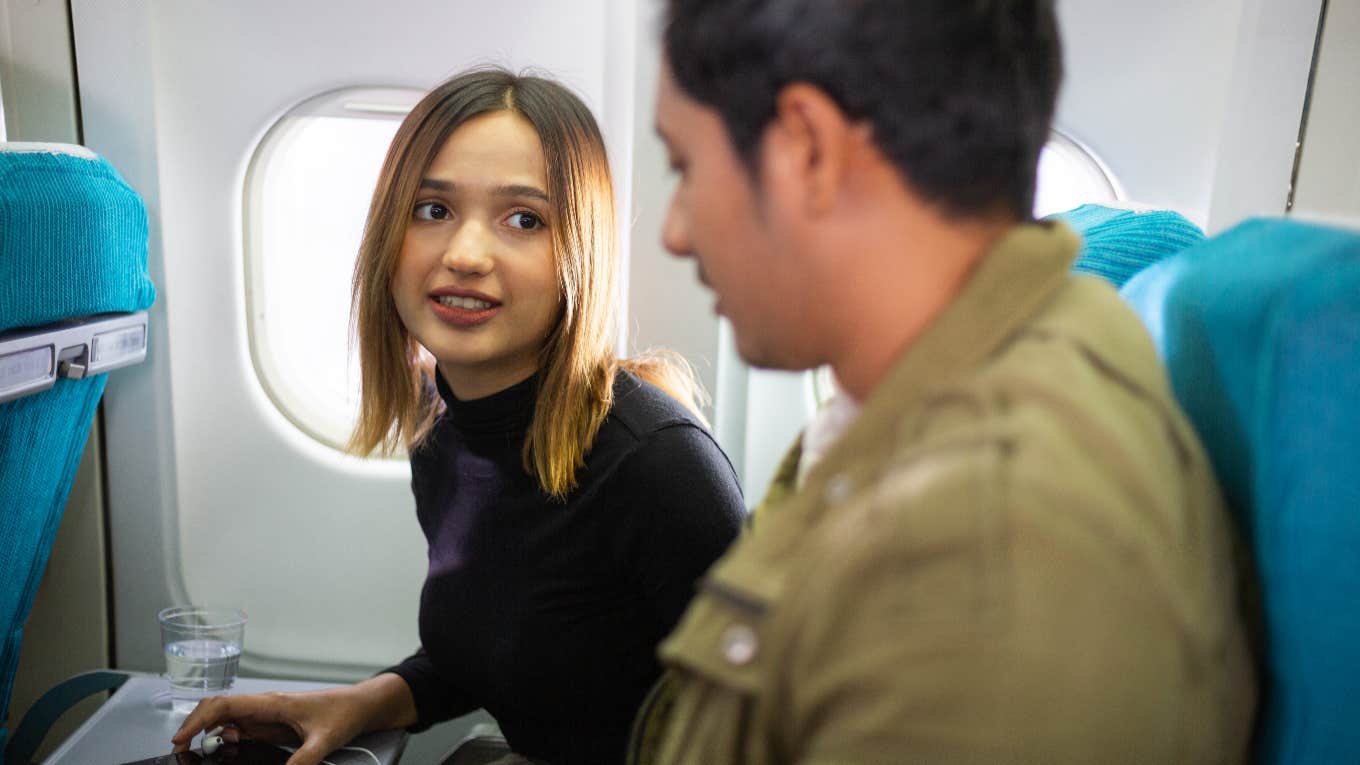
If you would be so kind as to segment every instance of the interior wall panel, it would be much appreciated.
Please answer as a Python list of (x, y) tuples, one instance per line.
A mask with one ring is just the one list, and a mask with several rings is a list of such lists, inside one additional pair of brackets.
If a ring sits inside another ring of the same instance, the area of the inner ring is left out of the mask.
[(1317, 69), (1294, 198), (1294, 212), (1300, 215), (1341, 220), (1360, 225), (1360, 141), (1357, 137), (1357, 128), (1360, 124), (1360, 51), (1360, 3), (1333, 0), (1329, 4), (1317, 64)]

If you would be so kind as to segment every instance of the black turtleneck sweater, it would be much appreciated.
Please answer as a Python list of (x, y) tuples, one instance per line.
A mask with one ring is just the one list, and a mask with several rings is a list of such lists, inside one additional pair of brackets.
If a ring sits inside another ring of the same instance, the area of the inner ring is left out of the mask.
[(634, 713), (660, 673), (655, 647), (675, 625), (695, 591), (695, 583), (736, 537), (745, 511), (733, 467), (705, 428), (664, 392), (628, 373), (618, 374), (613, 407), (577, 475), (579, 484), (563, 503), (552, 501), (523, 467), (522, 448), (534, 407), (537, 377), (481, 400), (460, 401), (437, 379), (446, 408), (425, 445), (411, 454), (412, 480), (418, 518), (428, 542), (429, 566), (418, 615), (422, 649), (391, 670), (408, 682), (420, 717), (414, 731), (483, 707), (496, 719), (514, 751), (558, 765), (605, 765), (622, 762)]

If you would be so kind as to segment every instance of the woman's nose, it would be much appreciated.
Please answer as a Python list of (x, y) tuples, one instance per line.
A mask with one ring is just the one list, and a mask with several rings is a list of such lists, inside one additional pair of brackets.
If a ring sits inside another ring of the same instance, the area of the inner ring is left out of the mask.
[(483, 225), (475, 221), (468, 221), (458, 227), (449, 240), (442, 257), (442, 264), (450, 270), (462, 273), (481, 274), (488, 273), (494, 266), (494, 256), (495, 240)]

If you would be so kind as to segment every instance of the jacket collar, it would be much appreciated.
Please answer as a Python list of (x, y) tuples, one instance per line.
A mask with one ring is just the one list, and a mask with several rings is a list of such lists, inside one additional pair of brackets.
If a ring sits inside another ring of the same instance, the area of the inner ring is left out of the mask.
[(793, 490), (800, 443), (796, 445), (761, 505), (774, 513), (812, 513), (807, 520), (812, 521), (827, 494), (842, 493), (846, 490), (828, 491), (832, 479), (852, 487), (870, 477), (861, 473), (872, 469), (897, 444), (904, 413), (922, 405), (931, 393), (967, 375), (1003, 347), (1022, 328), (1027, 327), (1067, 281), (1082, 240), (1062, 222), (1022, 224), (1009, 231), (979, 260), (956, 296), (907, 347), (873, 389), (857, 417), (807, 476), (801, 491)]
[[(1080, 238), (1063, 223), (1050, 222), (1022, 224), (1007, 232), (977, 264), (958, 294), (905, 350), (870, 395), (855, 425), (889, 419), (931, 390), (965, 375), (999, 350), (1019, 330), (1028, 324), (1068, 280), (1071, 266), (1080, 248)], [(859, 429), (853, 425), (846, 436)]]

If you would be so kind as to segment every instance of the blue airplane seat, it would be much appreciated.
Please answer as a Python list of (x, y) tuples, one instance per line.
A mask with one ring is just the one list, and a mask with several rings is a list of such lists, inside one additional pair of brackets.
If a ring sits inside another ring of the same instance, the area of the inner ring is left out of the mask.
[[(147, 275), (148, 224), (144, 203), (105, 160), (77, 145), (0, 143), (0, 640), (0, 720), (6, 721), (23, 629), (53, 541), (109, 369), (142, 360), (145, 354), (145, 313), (156, 293)], [(0, 727), (0, 748), (8, 734)]]
[(1200, 434), (1254, 558), (1263, 605), (1265, 665), (1255, 744), (1258, 763), (1360, 763), (1360, 483), (1356, 474), (1360, 464), (1360, 233), (1281, 219), (1251, 220), (1142, 272), (1122, 292), (1141, 315), (1166, 362), (1175, 393)]
[(1204, 240), (1205, 236), (1199, 227), (1175, 211), (1154, 209), (1142, 210), (1125, 209), (1093, 204), (1086, 204), (1069, 211), (1048, 216), (1048, 220), (1061, 220), (1082, 236), (1083, 246), (1071, 270), (1102, 277), (1120, 289), (1133, 276), (1148, 266)]

